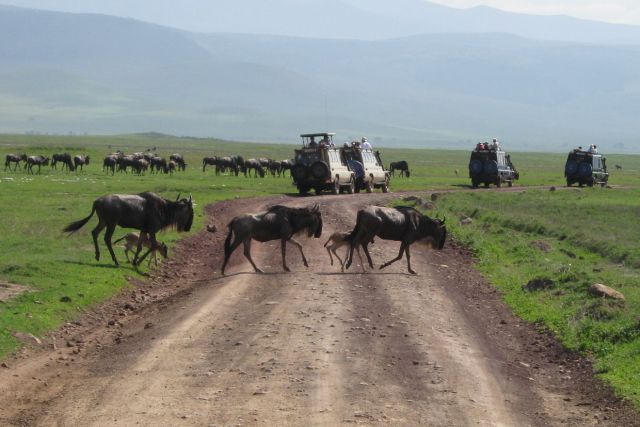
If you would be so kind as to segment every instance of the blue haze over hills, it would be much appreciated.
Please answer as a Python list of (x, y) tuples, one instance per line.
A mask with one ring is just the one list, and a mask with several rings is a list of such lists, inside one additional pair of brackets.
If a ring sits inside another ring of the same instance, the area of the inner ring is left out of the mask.
[[(237, 1), (217, 1), (203, 17), (219, 17), (197, 25), (176, 12), (174, 22), (161, 22), (184, 28), (206, 30), (210, 33), (187, 31), (111, 16), (48, 12), (0, 6), (0, 104), (3, 110), (0, 131), (118, 133), (151, 131), (182, 135), (296, 142), (298, 133), (330, 128), (347, 139), (365, 133), (382, 145), (468, 147), (479, 140), (498, 136), (515, 149), (564, 151), (574, 145), (595, 143), (609, 151), (640, 152), (636, 126), (640, 103), (640, 28), (582, 21), (566, 17), (539, 17), (511, 14), (487, 8), (457, 10), (413, 0), (398, 2), (351, 0), (277, 0), (260, 10), (262, 2), (245, 1), (253, 6), (240, 8)], [(170, 2), (158, 1), (156, 8), (159, 17)], [(133, 0), (130, 11), (135, 12), (138, 2)], [(125, 2), (113, 1), (114, 8)]]

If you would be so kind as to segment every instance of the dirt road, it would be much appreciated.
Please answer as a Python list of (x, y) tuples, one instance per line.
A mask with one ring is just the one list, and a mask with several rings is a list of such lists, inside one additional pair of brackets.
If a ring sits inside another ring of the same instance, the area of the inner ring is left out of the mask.
[[(155, 276), (53, 335), (42, 347), (28, 351), (0, 370), (0, 424), (77, 426), (308, 425), (376, 424), (450, 426), (639, 425), (637, 414), (592, 378), (589, 363), (563, 349), (552, 338), (513, 317), (501, 302), (499, 295), (474, 271), (470, 255), (451, 241), (440, 252), (416, 245), (412, 251), (412, 264), (418, 276), (406, 275), (406, 262), (399, 262), (382, 271), (363, 272), (360, 265), (353, 266), (347, 274), (340, 274), (339, 266), (331, 266), (322, 244), (333, 230), (348, 230), (353, 226), (357, 209), (373, 202), (384, 203), (393, 195), (365, 195), (304, 198), (271, 198), (223, 202), (208, 209), (220, 231), (214, 234), (204, 232), (185, 240), (175, 255)], [(267, 274), (255, 275), (239, 249), (233, 256), (225, 278), (220, 276), (221, 253), (228, 220), (240, 212), (256, 212), (271, 204), (307, 205), (319, 201), (325, 224), (323, 238), (304, 241), (311, 268), (305, 269), (296, 250), (289, 248), (288, 260), (293, 273), (282, 273), (278, 243), (253, 244), (254, 259)], [(395, 256), (399, 244), (377, 240), (371, 252), (376, 264)]]

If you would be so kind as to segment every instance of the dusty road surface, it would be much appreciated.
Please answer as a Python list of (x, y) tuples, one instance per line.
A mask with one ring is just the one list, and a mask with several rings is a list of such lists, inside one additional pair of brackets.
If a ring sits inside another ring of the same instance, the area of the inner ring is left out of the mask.
[[(360, 264), (341, 275), (338, 266), (332, 266), (322, 245), (332, 231), (352, 228), (357, 209), (374, 202), (385, 203), (394, 195), (365, 195), (298, 198), (279, 197), (225, 202), (208, 208), (218, 233), (203, 232), (184, 240), (174, 257), (146, 282), (134, 282), (131, 290), (71, 323), (40, 345), (7, 362), (0, 372), (0, 425), (86, 426), (335, 425), (478, 426), (639, 425), (637, 414), (591, 376), (589, 363), (563, 349), (548, 335), (514, 318), (500, 301), (500, 296), (475, 273), (469, 253), (449, 241), (442, 252), (414, 245), (411, 262), (419, 275), (407, 275), (405, 261), (363, 274)], [(323, 238), (303, 240), (311, 268), (305, 268), (295, 247), (287, 250), (291, 273), (282, 273), (278, 242), (253, 245), (254, 260), (267, 273), (255, 275), (239, 249), (233, 256), (225, 278), (220, 275), (222, 245), (228, 221), (238, 213), (259, 211), (272, 204), (305, 205), (320, 202), (324, 221)], [(377, 240), (371, 248), (376, 265), (397, 255), (398, 243)]]

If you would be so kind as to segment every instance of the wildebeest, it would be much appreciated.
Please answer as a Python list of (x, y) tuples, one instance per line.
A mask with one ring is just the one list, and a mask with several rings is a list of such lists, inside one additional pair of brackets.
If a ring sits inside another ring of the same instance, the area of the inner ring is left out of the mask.
[(219, 158), (217, 156), (214, 156), (210, 157), (204, 157), (203, 160), (203, 172), (207, 171), (206, 170), (206, 166), (208, 165), (213, 166), (217, 166)]
[(41, 166), (48, 166), (50, 161), (50, 158), (44, 156), (39, 155), (35, 156), (28, 156), (27, 159), (26, 163), (25, 168), (27, 168), (28, 172), (33, 174), (33, 167), (34, 165), (38, 165), (38, 174), (40, 174)]
[(134, 265), (139, 265), (151, 251), (159, 249), (156, 237), (157, 232), (168, 227), (175, 226), (179, 232), (189, 231), (192, 225), (194, 215), (192, 198), (181, 200), (179, 194), (176, 201), (167, 200), (154, 193), (145, 192), (137, 195), (119, 195), (115, 194), (103, 196), (95, 200), (89, 216), (66, 226), (62, 231), (72, 233), (83, 227), (96, 212), (99, 223), (92, 231), (92, 235), (95, 248), (95, 259), (100, 260), (100, 253), (97, 239), (102, 230), (106, 228), (104, 239), (113, 261), (117, 267), (118, 262), (112, 247), (111, 239), (116, 227), (133, 228), (147, 234), (151, 242), (151, 248), (142, 258), (138, 258), (143, 245), (139, 243), (133, 262)]
[(149, 162), (149, 166), (151, 173), (166, 173), (167, 171), (167, 162), (165, 158), (158, 156), (153, 156), (148, 160)]
[(181, 154), (175, 153), (171, 155), (169, 159), (175, 162), (177, 166), (178, 170), (185, 171), (186, 169), (186, 163), (183, 156)]
[(621, 165), (617, 164), (615, 166), (616, 170), (621, 170), (623, 169)]
[(131, 169), (132, 167), (133, 171), (139, 175), (147, 171), (149, 167), (149, 163), (146, 159), (142, 158), (137, 158), (139, 159), (134, 159), (131, 164)]
[(309, 237), (320, 238), (322, 231), (322, 217), (318, 204), (311, 208), (294, 208), (278, 205), (270, 208), (266, 211), (258, 214), (243, 214), (235, 217), (228, 225), (229, 232), (224, 243), (224, 260), (221, 271), (223, 275), (230, 256), (240, 244), (244, 244), (244, 254), (251, 264), (256, 272), (263, 273), (252, 260), (250, 252), (252, 239), (263, 242), (280, 239), (283, 267), (284, 271), (290, 271), (286, 263), (286, 241), (293, 243), (300, 251), (305, 267), (309, 267), (300, 243), (293, 239), (293, 236), (306, 230)]
[(244, 162), (244, 172), (245, 176), (250, 176), (251, 169), (252, 170), (254, 170), (254, 177), (260, 176), (260, 177), (264, 178), (265, 174), (265, 171), (263, 167), (259, 161), (255, 159), (249, 159)]
[(407, 259), (408, 270), (412, 275), (417, 273), (411, 268), (410, 259), (410, 245), (420, 239), (429, 239), (437, 249), (443, 249), (447, 232), (445, 224), (445, 220), (433, 219), (423, 215), (414, 208), (401, 206), (392, 208), (375, 206), (370, 206), (359, 211), (357, 215), (357, 221), (352, 233), (350, 250), (346, 268), (351, 266), (354, 248), (362, 246), (372, 269), (373, 265), (367, 246), (376, 235), (385, 240), (401, 241), (400, 250), (398, 256), (392, 260), (381, 265), (380, 270), (401, 259), (405, 251)]
[(73, 159), (74, 165), (77, 171), (79, 167), (81, 171), (82, 170), (84, 165), (89, 165), (90, 160), (90, 156), (88, 155), (75, 155)]
[(10, 171), (10, 165), (11, 163), (15, 163), (14, 169), (13, 171), (15, 172), (21, 160), (22, 161), (27, 162), (27, 155), (25, 154), (18, 155), (12, 154), (7, 154), (5, 158), (5, 171), (6, 171), (8, 167)]
[(293, 165), (293, 161), (291, 160), (283, 160), (281, 161), (280, 162), (280, 171), (282, 176), (284, 177), (286, 173), (287, 169), (291, 175), (291, 169)]
[(129, 252), (134, 252), (135, 254), (134, 247), (136, 251), (139, 244), (146, 248), (152, 250), (148, 263), (148, 267), (153, 259), (156, 266), (158, 265), (156, 252), (159, 252), (166, 259), (168, 255), (168, 247), (162, 242), (157, 240), (157, 250), (153, 250), (151, 241), (145, 233), (138, 234), (131, 232), (113, 242), (115, 244), (125, 239), (125, 253), (128, 262), (132, 262), (129, 257)]
[(279, 161), (273, 160), (269, 160), (268, 169), (273, 177), (278, 176), (280, 176), (281, 172), (281, 162)]
[(398, 170), (400, 171), (400, 176), (405, 176), (408, 178), (410, 177), (410, 173), (409, 169), (408, 164), (406, 161), (402, 160), (403, 161), (395, 162), (391, 162), (390, 165), (390, 171), (392, 174), (392, 176), (395, 176), (395, 171)]
[(58, 154), (53, 154), (51, 162), (51, 167), (57, 170), (57, 164), (58, 162), (62, 163), (62, 168), (64, 171), (65, 167), (70, 171), (74, 171), (75, 169), (70, 153), (56, 153)]
[(109, 155), (104, 158), (103, 163), (103, 171), (107, 170), (105, 171), (108, 173), (110, 169), (111, 171), (113, 176), (115, 173), (115, 171), (118, 160), (118, 157), (114, 155)]

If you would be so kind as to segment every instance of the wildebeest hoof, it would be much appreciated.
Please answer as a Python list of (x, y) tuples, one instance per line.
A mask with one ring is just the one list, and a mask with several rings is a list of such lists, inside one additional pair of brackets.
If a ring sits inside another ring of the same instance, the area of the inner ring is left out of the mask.
[(284, 271), (289, 272), (290, 272), (290, 269), (289, 268), (285, 266), (284, 269)]
[(257, 269), (256, 267), (255, 272), (259, 274), (264, 274), (264, 271), (258, 268)]
[(416, 274), (418, 273), (413, 270), (409, 269), (409, 272), (413, 275), (418, 275)]

